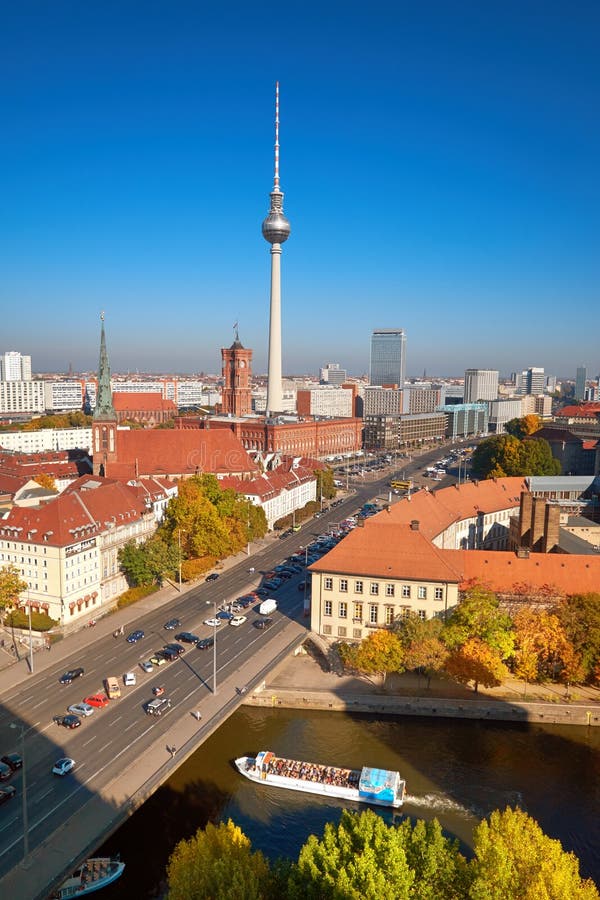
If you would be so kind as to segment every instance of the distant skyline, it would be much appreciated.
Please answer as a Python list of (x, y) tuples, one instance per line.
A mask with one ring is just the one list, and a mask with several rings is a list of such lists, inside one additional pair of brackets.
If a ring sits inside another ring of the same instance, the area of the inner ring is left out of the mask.
[(0, 302), (3, 310), (0, 352), (15, 350), (32, 357), (33, 371), (96, 370), (103, 309), (112, 371), (220, 372), (220, 347), (231, 345), (236, 320), (243, 345), (254, 350), (254, 371), (267, 371), (270, 255), (261, 231), (273, 181), (274, 93), (276, 79), (281, 85), (281, 186), (292, 231), (282, 259), (283, 374), (313, 372), (332, 361), (356, 375), (369, 371), (370, 334), (376, 327), (406, 330), (406, 375), (462, 375), (466, 368), (496, 368), (503, 374), (535, 365), (572, 380), (580, 365), (593, 377), (600, 369), (597, 330), (600, 214), (599, 7), (594, 4), (523, 2), (354, 2), (273, 6), (233, 1), (218, 10), (187, 0), (110, 0), (103, 4), (30, 0), (3, 8), (0, 55), (3, 137), (0, 143)]

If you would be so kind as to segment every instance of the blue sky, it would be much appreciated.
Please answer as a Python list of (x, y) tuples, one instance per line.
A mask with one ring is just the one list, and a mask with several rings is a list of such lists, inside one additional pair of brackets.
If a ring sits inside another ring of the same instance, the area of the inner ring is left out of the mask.
[(212, 4), (179, 0), (69, 0), (4, 2), (0, 32), (0, 198), (0, 303), (3, 310), (0, 349), (31, 353), (36, 371), (97, 368), (100, 312), (104, 308), (112, 370), (215, 372), (220, 368), (219, 348), (232, 342), (232, 324), (239, 319), (241, 342), (254, 349), (254, 371), (266, 369), (270, 257), (260, 229), (273, 181), (274, 83), (281, 82), (281, 182), (292, 233), (282, 257), (283, 372), (314, 372), (327, 361), (338, 362), (357, 375), (368, 370), (370, 331), (375, 327), (406, 328), (408, 374), (461, 374), (469, 366), (498, 367), (503, 373), (533, 365), (572, 378), (578, 364), (599, 371), (600, 201), (600, 56), (597, 49), (600, 9), (596, 2), (402, 2), (313, 2)]

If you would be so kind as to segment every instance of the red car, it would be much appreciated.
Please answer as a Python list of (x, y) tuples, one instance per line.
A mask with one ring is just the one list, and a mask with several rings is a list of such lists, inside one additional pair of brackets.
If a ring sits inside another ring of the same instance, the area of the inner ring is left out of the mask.
[(103, 708), (107, 706), (110, 702), (108, 698), (103, 694), (98, 694), (92, 695), (84, 698), (84, 702), (96, 708)]

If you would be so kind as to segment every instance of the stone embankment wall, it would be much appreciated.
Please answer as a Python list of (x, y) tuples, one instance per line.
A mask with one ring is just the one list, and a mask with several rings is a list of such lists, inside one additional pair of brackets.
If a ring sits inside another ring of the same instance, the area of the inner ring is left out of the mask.
[(270, 690), (267, 685), (260, 691), (255, 691), (245, 699), (245, 705), (261, 707), (303, 709), (351, 712), (364, 712), (377, 715), (420, 716), (522, 722), (568, 725), (600, 726), (600, 705), (593, 703), (513, 702), (484, 699), (453, 699), (430, 697), (386, 696), (371, 694), (342, 695), (327, 691), (305, 691), (294, 689), (284, 689)]

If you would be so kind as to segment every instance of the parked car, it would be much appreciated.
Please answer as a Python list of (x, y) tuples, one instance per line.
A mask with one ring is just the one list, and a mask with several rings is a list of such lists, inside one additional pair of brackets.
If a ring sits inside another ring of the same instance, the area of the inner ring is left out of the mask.
[(223, 621), (219, 618), (215, 617), (212, 617), (204, 621), (204, 624), (211, 627), (217, 627), (221, 625)]
[(159, 651), (164, 658), (169, 662), (177, 660), (179, 658), (179, 654), (171, 647), (164, 647), (163, 650)]
[(153, 666), (151, 662), (149, 661), (144, 661), (139, 663), (140, 668), (146, 673), (149, 673), (153, 671)]
[(189, 632), (181, 632), (175, 635), (175, 639), (178, 641), (182, 641), (186, 643), (197, 643), (200, 637)]
[(73, 770), (75, 766), (75, 761), (71, 758), (61, 758), (57, 760), (52, 769), (52, 773), (59, 776), (63, 776), (67, 774)]
[(0, 781), (4, 781), (9, 779), (11, 777), (12, 773), (10, 766), (4, 763), (0, 762)]
[(267, 596), (269, 592), (267, 588), (265, 587), (261, 587), (256, 589), (255, 593), (257, 597), (258, 598), (262, 598)]
[(165, 650), (169, 649), (175, 652), (178, 656), (183, 654), (185, 652), (185, 648), (179, 643), (173, 643), (175, 642), (165, 645)]
[(173, 618), (165, 623), (164, 628), (167, 630), (174, 630), (179, 627), (183, 624), (181, 622), (179, 618)]
[(64, 684), (70, 684), (74, 680), (79, 677), (83, 676), (85, 670), (81, 667), (76, 667), (76, 668), (69, 670), (62, 675), (59, 679), (59, 683)]
[(83, 702), (79, 703), (73, 704), (68, 707), (67, 712), (80, 717), (88, 717), (92, 715), (94, 711), (93, 707), (86, 703)]
[(253, 622), (254, 627), (260, 630), (264, 630), (269, 628), (273, 623), (273, 619), (269, 618), (265, 618), (261, 619), (258, 619)]
[(69, 729), (80, 727), (81, 723), (81, 719), (77, 715), (70, 714), (66, 715), (58, 715), (53, 717), (53, 721), (57, 724)]
[(108, 698), (103, 694), (98, 693), (84, 698), (84, 703), (88, 704), (95, 708), (103, 708), (107, 706), (110, 702)]
[(256, 595), (252, 595), (248, 594), (238, 598), (235, 602), (236, 606), (241, 609), (245, 609), (257, 600)]
[(219, 573), (211, 573), (206, 577), (205, 581), (207, 582), (211, 582), (217, 580), (219, 577)]
[(2, 756), (0, 761), (6, 765), (10, 767), (13, 772), (18, 770), (22, 768), (23, 762), (22, 758), (17, 754), (9, 754)]
[(229, 623), (231, 626), (238, 627), (247, 621), (247, 617), (242, 615), (238, 615), (231, 618)]
[(227, 621), (233, 618), (233, 613), (227, 610), (219, 610), (216, 617), (221, 620)]
[(0, 805), (8, 801), (14, 797), (16, 793), (16, 788), (12, 785), (8, 785), (0, 789)]
[(136, 630), (128, 635), (126, 639), (128, 643), (135, 643), (140, 640), (144, 638), (145, 634), (143, 630)]
[(206, 637), (208, 638), (199, 639), (196, 644), (197, 648), (201, 650), (205, 650), (210, 648), (210, 647), (214, 646), (214, 637)]
[(154, 665), (158, 667), (166, 664), (167, 660), (162, 651), (156, 651), (150, 658), (150, 662)]
[(136, 676), (134, 672), (126, 672), (123, 676), (123, 682), (124, 686), (135, 686), (137, 681)]

